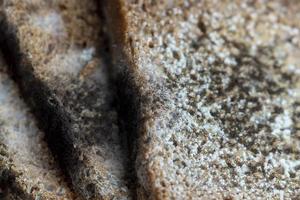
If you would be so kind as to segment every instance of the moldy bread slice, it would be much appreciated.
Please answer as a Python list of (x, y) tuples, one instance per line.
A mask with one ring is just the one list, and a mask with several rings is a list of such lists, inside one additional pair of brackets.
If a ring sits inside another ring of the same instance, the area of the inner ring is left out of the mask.
[(136, 122), (132, 123), (136, 131), (137, 144), (136, 167), (140, 198), (163, 199), (299, 199), (300, 189), (300, 67), (300, 44), (299, 3), (282, 1), (242, 1), (152, 0), (114, 0), (106, 2), (104, 7), (111, 37), (111, 47), (115, 68), (115, 79), (126, 86), (121, 94), (132, 103), (129, 109), (135, 111)]
[(1, 56), (0, 61), (0, 182), (3, 192), (1, 199), (40, 199), (45, 200), (70, 199), (76, 199), (76, 196), (71, 192), (66, 183), (63, 175), (44, 140), (44, 133), (38, 129), (35, 118), (30, 114), (29, 109), (20, 98), (19, 91), (13, 81), (8, 77), (6, 65)]
[(68, 173), (77, 192), (87, 199), (95, 199), (130, 198), (126, 176), (126, 153), (123, 149), (119, 137), (119, 131), (117, 125), (117, 114), (113, 106), (114, 92), (108, 81), (107, 67), (104, 62), (101, 31), (102, 27), (96, 3), (88, 0), (49, 1), (37, 0), (3, 0), (3, 7), (4, 17), (1, 22), (1, 29), (3, 37), (1, 47), (13, 73), (20, 86), (25, 97), (39, 119), (41, 125), (46, 132), (47, 141), (60, 160), (61, 164)]

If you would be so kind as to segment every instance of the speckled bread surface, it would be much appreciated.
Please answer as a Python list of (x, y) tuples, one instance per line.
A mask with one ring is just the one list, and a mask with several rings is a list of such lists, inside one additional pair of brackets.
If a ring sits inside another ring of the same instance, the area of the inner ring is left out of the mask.
[(300, 61), (300, 7), (298, 1), (239, 1), (155, 0), (114, 0), (106, 3), (105, 9), (111, 36), (111, 45), (115, 68), (115, 78), (127, 86), (122, 95), (133, 96), (133, 105), (139, 122), (136, 126), (138, 139), (136, 165), (140, 198), (165, 199), (300, 199), (300, 189)]
[(261, 0), (257, 1), (223, 0), (46, 0), (0, 0), (0, 50), (4, 55), (0, 59), (0, 199), (16, 200), (81, 199), (96, 200), (155, 199), (159, 200), (178, 199), (215, 199), (219, 200), (264, 199), (300, 199), (300, 11), (300, 2), (296, 0)]

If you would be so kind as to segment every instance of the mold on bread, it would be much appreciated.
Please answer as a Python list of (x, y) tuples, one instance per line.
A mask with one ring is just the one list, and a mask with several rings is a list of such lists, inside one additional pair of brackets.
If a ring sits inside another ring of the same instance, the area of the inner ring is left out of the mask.
[[(254, 198), (269, 199), (299, 198), (300, 187), (299, 126), (300, 122), (299, 115), (300, 96), (299, 55), (300, 50), (299, 35), (299, 6), (296, 2), (288, 4), (284, 1), (261, 1), (257, 2), (225, 1), (146, 1), (115, 0), (107, 2), (105, 6), (111, 38), (111, 47), (115, 64), (116, 79), (122, 81), (126, 76), (127, 89), (120, 94), (132, 99), (133, 104), (131, 108), (136, 108), (137, 123), (136, 128), (138, 140), (136, 166), (138, 180), (141, 190), (140, 195), (152, 199), (250, 199)], [(125, 26), (113, 26), (121, 23)]]
[(70, 178), (77, 192), (87, 199), (95, 199), (130, 198), (129, 190), (127, 186), (126, 170), (127, 156), (119, 138), (118, 119), (116, 111), (113, 105), (115, 96), (113, 89), (109, 83), (109, 77), (103, 55), (105, 47), (101, 35), (103, 27), (99, 16), (97, 2), (85, 0), (57, 1), (44, 1), (40, 0), (26, 1), (11, 0), (3, 2), (4, 12), (4, 17), (1, 22), (1, 27), (4, 39), (1, 43), (1, 47), (10, 67), (11, 72), (18, 83), (25, 98), (39, 119), (40, 125), (46, 133), (46, 138), (52, 150), (58, 157), (62, 166)]
[(2, 198), (7, 199), (53, 199), (76, 199), (76, 197), (70, 189), (67, 184), (64, 176), (47, 145), (45, 141), (44, 134), (37, 126), (35, 118), (30, 114), (29, 109), (21, 99), (19, 91), (15, 84), (8, 75), (6, 66), (1, 56), (0, 61), (0, 135), (0, 182), (3, 192)]

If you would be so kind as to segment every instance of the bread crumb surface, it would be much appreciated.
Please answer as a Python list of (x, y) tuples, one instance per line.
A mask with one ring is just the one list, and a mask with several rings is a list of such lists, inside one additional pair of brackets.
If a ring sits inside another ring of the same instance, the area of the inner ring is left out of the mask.
[[(299, 2), (271, 1), (190, 1), (175, 0), (170, 2), (152, 1), (124, 2), (128, 12), (129, 26), (128, 33), (134, 53), (137, 69), (150, 83), (150, 88), (159, 96), (157, 106), (141, 104), (155, 114), (145, 125), (147, 131), (142, 137), (141, 150), (137, 162), (139, 179), (144, 188), (157, 198), (198, 199), (214, 198), (219, 199), (300, 199), (300, 153), (300, 123), (299, 68), (300, 43)], [(159, 110), (162, 103), (165, 110)]]

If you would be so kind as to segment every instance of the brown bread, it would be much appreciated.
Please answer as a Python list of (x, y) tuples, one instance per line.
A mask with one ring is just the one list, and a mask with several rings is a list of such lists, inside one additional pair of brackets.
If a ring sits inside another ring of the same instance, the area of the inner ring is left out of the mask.
[(119, 199), (130, 198), (126, 176), (126, 152), (121, 145), (117, 123), (117, 114), (113, 105), (114, 92), (108, 82), (107, 67), (104, 63), (101, 31), (102, 27), (96, 3), (88, 0), (53, 1), (35, 0), (3, 0), (3, 17), (1, 21), (1, 29), (3, 33), (1, 47), (10, 65), (11, 70), (19, 84), (24, 95), (38, 117), (41, 125), (46, 132), (46, 137), (50, 146), (59, 158), (77, 192), (87, 199)]
[(0, 199), (21, 199), (25, 200), (30, 199), (52, 200), (57, 199), (77, 199), (70, 190), (65, 181), (62, 173), (54, 159), (47, 145), (44, 140), (44, 133), (40, 131), (37, 127), (35, 118), (31, 115), (28, 108), (20, 98), (18, 89), (13, 81), (8, 77), (6, 65), (1, 56), (0, 61), (0, 147), (0, 188), (2, 188), (2, 194), (0, 194)]
[(138, 140), (136, 162), (140, 198), (161, 199), (299, 199), (300, 189), (300, 80), (300, 59), (300, 26), (299, 3), (283, 1), (244, 1), (150, 0), (114, 0), (107, 1), (104, 8), (111, 38), (111, 47), (114, 60), (116, 80), (126, 87), (121, 94), (132, 102), (130, 110), (135, 110), (137, 124), (135, 128)]

